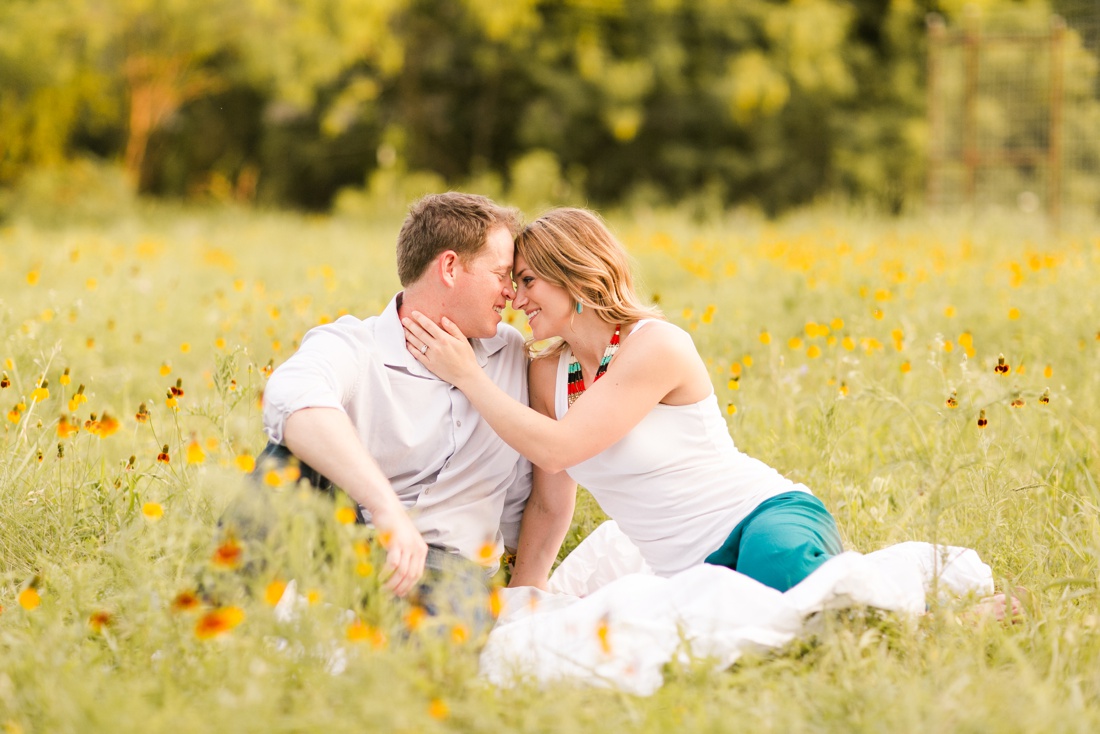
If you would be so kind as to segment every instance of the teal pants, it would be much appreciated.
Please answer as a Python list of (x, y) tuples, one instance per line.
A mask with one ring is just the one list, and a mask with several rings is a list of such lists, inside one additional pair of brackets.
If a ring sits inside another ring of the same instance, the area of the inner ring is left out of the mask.
[(830, 558), (841, 553), (843, 549), (835, 521), (821, 501), (807, 492), (791, 491), (767, 499), (735, 527), (721, 547), (706, 557), (705, 563), (731, 568), (779, 591), (786, 591), (800, 582)]

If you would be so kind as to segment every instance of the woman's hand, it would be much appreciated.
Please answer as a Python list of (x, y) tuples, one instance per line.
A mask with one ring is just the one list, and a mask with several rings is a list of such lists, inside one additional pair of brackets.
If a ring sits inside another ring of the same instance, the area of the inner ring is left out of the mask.
[(476, 376), (481, 371), (470, 343), (455, 324), (445, 317), (441, 320), (441, 326), (436, 324), (419, 312), (413, 311), (411, 316), (402, 319), (405, 332), (407, 349), (414, 358), (440, 378), (460, 388), (464, 379)]

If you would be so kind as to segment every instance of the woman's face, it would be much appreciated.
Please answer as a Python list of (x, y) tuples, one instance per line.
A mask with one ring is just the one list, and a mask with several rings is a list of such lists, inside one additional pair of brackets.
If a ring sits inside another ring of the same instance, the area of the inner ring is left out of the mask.
[(556, 336), (564, 336), (567, 330), (574, 312), (574, 302), (568, 292), (563, 288), (543, 280), (528, 266), (523, 256), (517, 253), (515, 257), (513, 272), (516, 294), (513, 300), (513, 308), (524, 311), (534, 339), (541, 340)]

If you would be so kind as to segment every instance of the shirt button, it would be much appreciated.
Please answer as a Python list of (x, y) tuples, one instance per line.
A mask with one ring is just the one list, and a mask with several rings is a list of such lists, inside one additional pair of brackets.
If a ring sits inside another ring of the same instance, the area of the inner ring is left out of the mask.
[(460, 420), (456, 421), (456, 427), (461, 427), (462, 424)]

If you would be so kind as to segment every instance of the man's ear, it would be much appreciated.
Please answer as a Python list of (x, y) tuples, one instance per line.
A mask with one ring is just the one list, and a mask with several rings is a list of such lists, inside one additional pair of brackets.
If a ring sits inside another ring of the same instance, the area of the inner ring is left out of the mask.
[(448, 287), (454, 287), (457, 277), (457, 271), (460, 264), (457, 253), (452, 250), (446, 250), (437, 257), (436, 266), (441, 282)]

